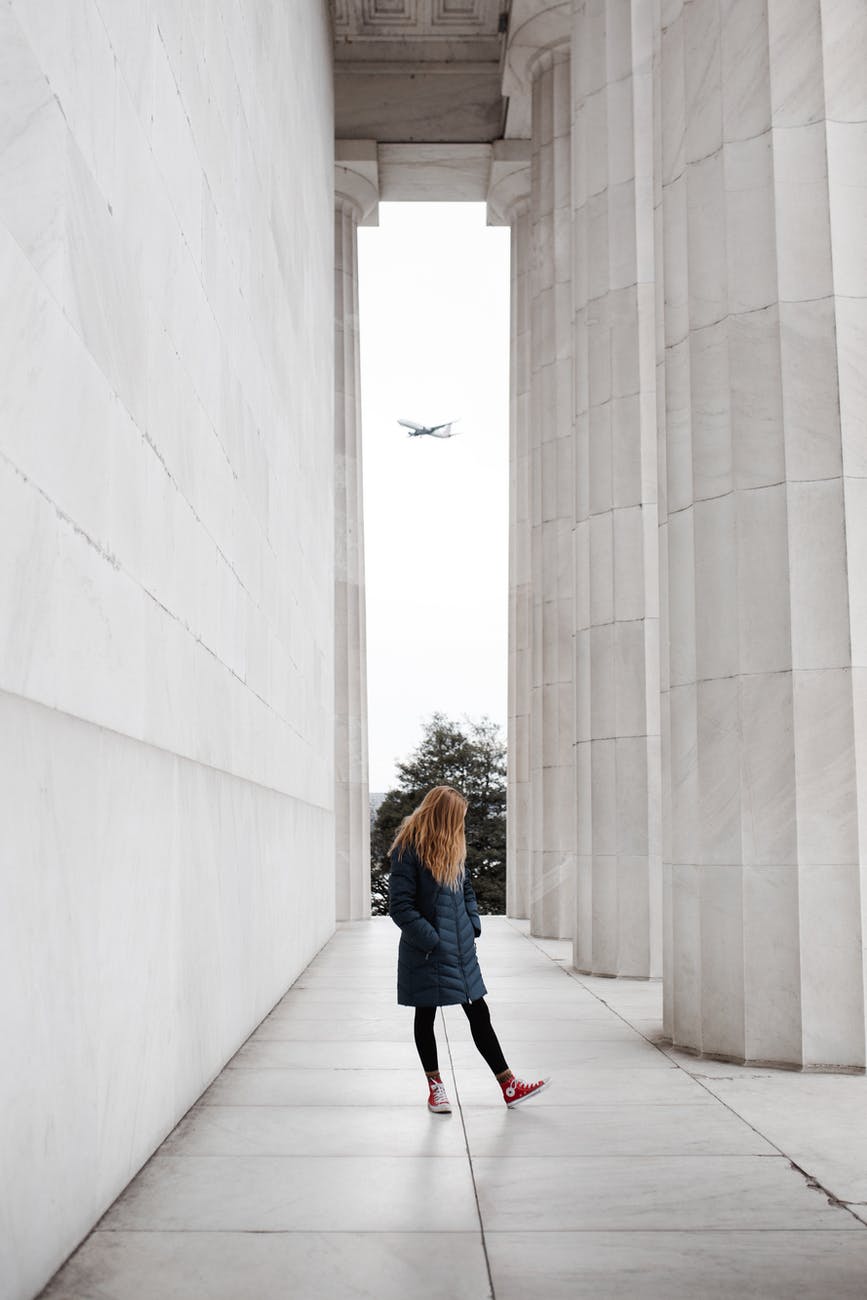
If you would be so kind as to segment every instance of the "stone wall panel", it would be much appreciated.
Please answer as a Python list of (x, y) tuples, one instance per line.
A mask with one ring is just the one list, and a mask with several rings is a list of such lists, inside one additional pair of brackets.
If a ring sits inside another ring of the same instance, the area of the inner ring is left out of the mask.
[(0, 701), (6, 795), (3, 876), (14, 906), (1, 908), (5, 1043), (17, 1066), (2, 1096), (4, 1113), (17, 1115), (24, 1094), (39, 1097), (3, 1160), (7, 1186), (0, 1274), (16, 1297), (36, 1292), (327, 938), (334, 925), (333, 656), (333, 135), (329, 30), (324, 6), (303, 5), (288, 23), (283, 6), (164, 3), (31, 5), (15, 1), (0, 14), (0, 301)]

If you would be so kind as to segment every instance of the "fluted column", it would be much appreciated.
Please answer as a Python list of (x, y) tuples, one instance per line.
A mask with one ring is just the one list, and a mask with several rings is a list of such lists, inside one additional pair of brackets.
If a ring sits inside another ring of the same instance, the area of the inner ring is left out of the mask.
[(508, 672), (507, 849), (507, 915), (529, 919), (530, 879), (530, 786), (531, 624), (532, 611), (529, 437), (530, 371), (530, 146), (529, 141), (510, 140), (496, 142), (488, 198), (488, 223), (511, 226), (510, 426), (509, 625)]
[(531, 646), (530, 721), (530, 920), (532, 934), (569, 939), (574, 927), (576, 821), (575, 816), (573, 636), (574, 591), (572, 547), (574, 483), (572, 383), (572, 336), (570, 4), (513, 6), (506, 72), (531, 95), (530, 299), (531, 303), (530, 425)]
[(860, 6), (821, 2), (720, 5), (714, 0), (666, 0), (662, 27), (659, 74), (665, 279), (664, 326), (670, 737), (667, 741), (671, 841), (667, 1020), (675, 1043), (710, 1055), (807, 1067), (865, 1066), (864, 887), (862, 869), (867, 811), (865, 684), (867, 629), (865, 578), (867, 443), (864, 358), (867, 339), (867, 83), (867, 12)]
[(665, 346), (665, 230), (663, 200), (662, 107), (662, 0), (652, 0), (653, 36), (652, 69), (653, 121), (653, 214), (655, 281), (655, 352), (657, 459), (658, 563), (660, 627), (659, 649), (660, 767), (660, 839), (662, 898), (662, 949), (663, 1035), (671, 1039), (673, 992), (672, 965), (671, 812), (669, 618), (667, 468), (667, 424)]
[(658, 543), (656, 459), (652, 65), (653, 15), (647, 0), (583, 0), (575, 6), (573, 37), (573, 180), (575, 259), (575, 512), (578, 870), (574, 963), (579, 970), (608, 975), (652, 976), (661, 969), (661, 909)]
[(358, 310), (357, 228), (359, 221), (370, 218), (377, 200), (375, 147), (363, 142), (338, 142), (336, 149), (335, 186), (335, 770), (336, 917), (339, 921), (370, 917), (370, 832), (368, 774), (365, 605)]

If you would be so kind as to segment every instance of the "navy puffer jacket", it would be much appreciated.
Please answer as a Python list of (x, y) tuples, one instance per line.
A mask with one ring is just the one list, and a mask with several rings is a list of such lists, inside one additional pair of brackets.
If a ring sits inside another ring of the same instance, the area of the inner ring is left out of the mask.
[(486, 992), (475, 950), (475, 939), (481, 932), (477, 901), (466, 871), (456, 890), (439, 884), (410, 847), (392, 853), (389, 886), (389, 913), (402, 932), (398, 951), (397, 1000), (401, 1006), (439, 1006), (475, 1001), (485, 996)]

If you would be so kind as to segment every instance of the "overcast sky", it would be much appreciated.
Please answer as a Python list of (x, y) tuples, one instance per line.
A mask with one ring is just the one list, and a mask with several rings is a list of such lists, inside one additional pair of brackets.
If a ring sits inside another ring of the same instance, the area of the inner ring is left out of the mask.
[[(486, 227), (484, 204), (380, 204), (380, 227), (359, 229), (359, 251), (370, 764), (370, 791), (382, 792), (394, 785), (394, 762), (409, 755), (420, 739), (422, 721), (438, 710), (455, 719), (488, 715), (505, 729), (507, 702), (509, 229)], [(411, 438), (396, 423), (401, 416), (428, 425), (458, 418), (460, 435), (451, 439)]]

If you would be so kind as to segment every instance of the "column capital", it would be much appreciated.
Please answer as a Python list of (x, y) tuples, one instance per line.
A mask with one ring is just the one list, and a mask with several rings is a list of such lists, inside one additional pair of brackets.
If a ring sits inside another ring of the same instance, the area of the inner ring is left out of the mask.
[(569, 55), (572, 30), (572, 0), (514, 0), (511, 11), (507, 48), (503, 76), (503, 94), (508, 97), (526, 95), (530, 93), (535, 75), (556, 60)]
[(373, 140), (335, 140), (334, 186), (336, 207), (345, 206), (353, 212), (359, 225), (378, 226), (379, 174), (377, 142)]
[(530, 171), (531, 141), (522, 139), (497, 140), (493, 145), (487, 196), (487, 224), (493, 226), (510, 225), (529, 206), (530, 194)]

